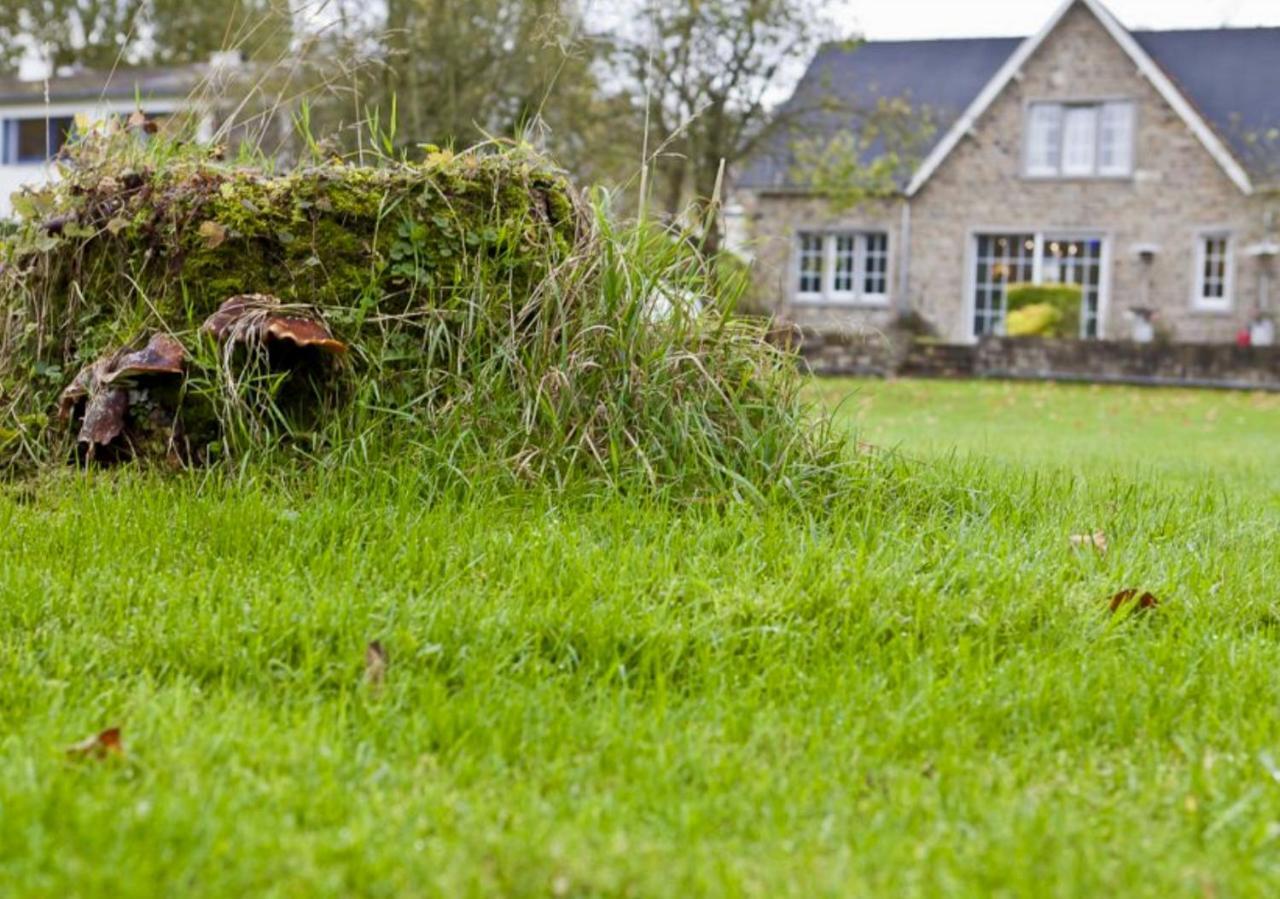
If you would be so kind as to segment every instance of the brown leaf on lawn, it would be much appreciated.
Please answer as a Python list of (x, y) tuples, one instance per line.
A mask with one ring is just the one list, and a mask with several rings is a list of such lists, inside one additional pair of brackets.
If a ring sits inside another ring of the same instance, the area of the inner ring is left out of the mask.
[(1144, 591), (1140, 593), (1136, 588), (1127, 588), (1116, 593), (1109, 601), (1110, 612), (1114, 614), (1126, 605), (1132, 602), (1136, 602), (1136, 612), (1141, 612), (1159, 606), (1159, 600), (1152, 593)]
[(1070, 544), (1075, 548), (1090, 547), (1097, 551), (1100, 554), (1105, 554), (1108, 549), (1108, 540), (1106, 534), (1100, 530), (1089, 534), (1076, 534), (1069, 537)]
[(365, 656), (365, 679), (374, 688), (380, 687), (384, 681), (389, 658), (386, 650), (380, 641), (374, 640), (367, 644)]
[(197, 231), (203, 239), (207, 249), (215, 249), (222, 244), (226, 240), (227, 234), (225, 227), (216, 221), (209, 220), (202, 223)]
[(111, 754), (123, 757), (124, 751), (121, 739), (121, 731), (119, 727), (112, 727), (90, 736), (81, 741), (66, 748), (66, 753), (73, 758), (85, 758), (89, 757), (102, 759)]

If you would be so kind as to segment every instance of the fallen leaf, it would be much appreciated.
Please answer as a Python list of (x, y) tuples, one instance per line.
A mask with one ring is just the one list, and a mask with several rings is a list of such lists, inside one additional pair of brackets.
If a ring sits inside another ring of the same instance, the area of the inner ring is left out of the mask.
[(1069, 537), (1070, 544), (1075, 548), (1090, 547), (1094, 549), (1100, 554), (1105, 554), (1108, 549), (1108, 540), (1106, 534), (1101, 530), (1088, 534), (1076, 534)]
[(1109, 609), (1113, 614), (1129, 603), (1136, 601), (1137, 613), (1159, 606), (1159, 600), (1152, 593), (1144, 591), (1140, 595), (1138, 590), (1134, 588), (1127, 588), (1116, 593), (1109, 601)]
[(199, 235), (203, 238), (207, 249), (215, 249), (219, 246), (226, 240), (227, 234), (225, 227), (213, 220), (209, 220), (202, 223), (198, 230)]
[(365, 656), (365, 679), (374, 688), (380, 687), (384, 680), (389, 659), (386, 650), (380, 641), (374, 640), (367, 644)]
[(82, 758), (91, 757), (101, 759), (112, 753), (123, 758), (124, 750), (121, 738), (121, 729), (117, 727), (112, 727), (90, 736), (81, 741), (66, 748), (66, 753), (73, 758)]

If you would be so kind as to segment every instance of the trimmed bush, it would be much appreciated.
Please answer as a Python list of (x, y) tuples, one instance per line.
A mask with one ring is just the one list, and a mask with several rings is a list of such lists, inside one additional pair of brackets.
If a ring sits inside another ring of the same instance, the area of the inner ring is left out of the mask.
[[(53, 414), (59, 394), (85, 366), (109, 356), (88, 374), (114, 371), (120, 350), (140, 348), (157, 331), (175, 336), (187, 351), (186, 374), (170, 437), (170, 459), (193, 465), (276, 452), (336, 464), (392, 455), (461, 482), (485, 476), (562, 486), (583, 478), (717, 493), (800, 488), (835, 465), (841, 444), (801, 406), (794, 360), (766, 343), (764, 323), (727, 316), (724, 299), (711, 295), (704, 265), (684, 242), (656, 229), (616, 227), (602, 199), (586, 203), (549, 162), (520, 147), (460, 153), (431, 152), (420, 162), (364, 167), (337, 162), (280, 174), (218, 162), (196, 151), (126, 140), (122, 133), (85, 142), (56, 186), (16, 197), (23, 223), (4, 243), (0, 297), (0, 461), (10, 470), (74, 456), (75, 426)], [(237, 335), (266, 334), (269, 313), (305, 318), (351, 350), (286, 364), (251, 338), (223, 346), (202, 324), (230, 297), (247, 294), (258, 321)]]
[(1007, 315), (1005, 332), (1011, 336), (1041, 336), (1065, 338), (1078, 337), (1081, 319), (1082, 290), (1079, 285), (1058, 283), (1041, 284), (1015, 283), (1007, 286), (1005, 293)]

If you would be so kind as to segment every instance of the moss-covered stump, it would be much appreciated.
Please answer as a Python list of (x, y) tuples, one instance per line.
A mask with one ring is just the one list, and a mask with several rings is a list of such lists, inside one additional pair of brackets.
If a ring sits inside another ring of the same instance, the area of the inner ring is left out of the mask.
[[(579, 470), (615, 478), (637, 473), (650, 482), (681, 481), (713, 468), (754, 484), (780, 475), (798, 458), (813, 462), (824, 453), (802, 429), (789, 367), (760, 338), (760, 328), (710, 314), (694, 317), (670, 298), (706, 294), (700, 264), (678, 241), (640, 229), (619, 233), (577, 197), (561, 172), (528, 151), (430, 153), (421, 162), (365, 167), (336, 162), (278, 174), (224, 164), (189, 151), (114, 149), (110, 139), (81, 146), (58, 185), (15, 197), (23, 221), (4, 241), (0, 296), (0, 463), (9, 468), (86, 457), (84, 410), (96, 408), (91, 389), (70, 416), (52, 413), (72, 379), (109, 389), (124, 419), (99, 433), (133, 434), (133, 404), (118, 399), (125, 389), (151, 422), (163, 417), (128, 378), (122, 386), (100, 375), (160, 333), (177, 338), (187, 354), (166, 457), (190, 463), (262, 448), (293, 447), (308, 455), (356, 446), (412, 447), (424, 461), (464, 475), (486, 466), (517, 476), (563, 480)], [(265, 297), (260, 312), (311, 323), (351, 352), (309, 354), (273, 341), (260, 321), (234, 341), (208, 323), (229, 297)], [(128, 444), (98, 458), (138, 457), (141, 449)], [(665, 312), (654, 316), (653, 297), (660, 294)]]

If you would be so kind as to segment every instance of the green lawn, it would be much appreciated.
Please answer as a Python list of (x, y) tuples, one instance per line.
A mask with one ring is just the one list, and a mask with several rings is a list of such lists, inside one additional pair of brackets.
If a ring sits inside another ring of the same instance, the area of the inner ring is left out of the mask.
[(1207, 478), (1230, 481), (1252, 492), (1280, 490), (1280, 394), (1168, 389), (1137, 389), (1045, 383), (929, 381), (820, 380), (815, 383), (815, 394), (865, 441), (924, 458), (960, 452), (1025, 467), (1056, 468), (1093, 476), (1112, 472), (1149, 477), (1162, 483), (1200, 481)]
[[(865, 440), (897, 452), (862, 452), (844, 497), (822, 509), (703, 504), (683, 509), (638, 499), (532, 496), (427, 502), (412, 472), (313, 476), (294, 482), (68, 475), (0, 494), (0, 896), (1267, 896), (1280, 892), (1280, 412), (1275, 397), (990, 384), (823, 382), (814, 387)], [(124, 758), (70, 760), (64, 747), (111, 724), (123, 727)], [(1163, 603), (1145, 616), (1108, 615), (1106, 598), (1129, 585), (1153, 591)], [(378, 638), (391, 658), (380, 689), (362, 680), (366, 642)], [(1104, 529), (1111, 551), (1072, 550), (1069, 534)]]

